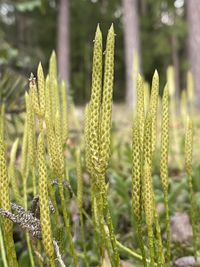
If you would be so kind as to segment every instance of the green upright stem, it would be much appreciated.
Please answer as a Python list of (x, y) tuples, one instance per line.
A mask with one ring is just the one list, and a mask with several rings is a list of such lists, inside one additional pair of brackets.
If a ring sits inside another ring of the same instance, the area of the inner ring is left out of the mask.
[(191, 214), (191, 219), (193, 235), (193, 241), (194, 255), (196, 264), (197, 266), (197, 241), (196, 224), (196, 208), (194, 194), (192, 182), (192, 175), (190, 174), (188, 174), (189, 188), (189, 194), (191, 206), (190, 212)]
[(29, 259), (30, 259), (31, 267), (34, 267), (35, 265), (32, 251), (30, 239), (29, 234), (26, 232), (25, 236), (26, 234), (26, 241), (28, 249)]
[[(26, 169), (23, 175), (23, 197), (25, 210), (27, 210), (27, 182), (28, 174), (28, 170)], [(25, 234), (26, 238), (26, 241), (29, 255), (31, 266), (33, 267), (35, 266), (32, 250), (30, 240), (29, 234), (27, 233)]]
[[(94, 247), (94, 251), (98, 251), (98, 256), (100, 261), (99, 245), (100, 239), (100, 234), (98, 230), (97, 220), (96, 216), (96, 212), (95, 209), (96, 211), (95, 205), (96, 207), (96, 200), (95, 195), (93, 189), (91, 189), (91, 194), (92, 210), (92, 223), (94, 230), (94, 240), (93, 245)], [(84, 214), (84, 209), (83, 212)]]
[(96, 190), (95, 196), (96, 194), (96, 198), (98, 205), (97, 204), (98, 212), (98, 218), (97, 218), (99, 222), (100, 226), (101, 245), (101, 248), (102, 260), (105, 256), (105, 249), (107, 249), (107, 252), (112, 265), (113, 267), (114, 261), (113, 263), (112, 252), (109, 243), (110, 243), (110, 239), (108, 234), (107, 233), (107, 229), (105, 229), (104, 212), (104, 208), (103, 204), (104, 202), (103, 198), (104, 198), (101, 191), (97, 192)]
[(164, 195), (164, 200), (166, 216), (165, 218), (166, 224), (166, 228), (167, 244), (166, 243), (167, 252), (166, 263), (168, 267), (170, 267), (171, 252), (170, 243), (170, 220), (169, 207), (168, 196), (168, 192), (165, 192)]
[(57, 224), (57, 227), (59, 227), (60, 223), (59, 213), (58, 209), (58, 205), (56, 199), (56, 190), (51, 184), (51, 180), (48, 184), (48, 188), (51, 200), (53, 204), (55, 210), (54, 217), (55, 215), (55, 220)]
[(145, 249), (143, 240), (142, 231), (141, 223), (139, 222), (137, 222), (136, 226), (137, 230), (138, 240), (142, 256), (143, 266), (146, 267), (147, 265), (147, 263)]
[(5, 244), (4, 246), (3, 234), (0, 226), (0, 248), (1, 254), (3, 265), (4, 267), (8, 267), (8, 265), (6, 257)]
[(165, 260), (163, 252), (163, 248), (161, 234), (160, 226), (159, 222), (159, 218), (156, 209), (155, 212), (155, 220), (156, 236), (157, 242), (156, 253), (157, 253), (156, 257), (158, 261), (158, 266), (164, 267), (165, 265)]
[(64, 195), (63, 186), (61, 182), (59, 182), (59, 191), (61, 200), (61, 204), (64, 220), (65, 225), (69, 240), (70, 250), (71, 254), (73, 258), (74, 265), (72, 266), (77, 267), (78, 267), (77, 255), (75, 249), (72, 236), (70, 224), (69, 217), (68, 213), (66, 208)]
[[(142, 261), (143, 260), (142, 255), (141, 255), (129, 248), (120, 243), (117, 239), (116, 241), (116, 244), (118, 248), (118, 250), (120, 250), (124, 252), (124, 253), (129, 255), (135, 259)], [(90, 222), (91, 226), (93, 226), (93, 223), (91, 219), (85, 210), (83, 208), (83, 213), (89, 222)], [(150, 263), (150, 260), (148, 259), (145, 260), (147, 261), (145, 262)], [(156, 262), (155, 265), (156, 266), (157, 266)], [(99, 230), (98, 231), (99, 233)]]
[(81, 237), (83, 244), (84, 259), (85, 265), (87, 267), (89, 267), (87, 254), (86, 247), (86, 245), (85, 234), (84, 229), (83, 214), (81, 210), (80, 215), (80, 221), (81, 233)]
[(26, 173), (23, 174), (23, 191), (24, 205), (25, 210), (27, 210), (27, 182), (28, 174), (26, 170)]
[(148, 226), (148, 241), (149, 245), (150, 259), (150, 267), (154, 267), (155, 266), (154, 261), (154, 239), (152, 226)]
[(36, 181), (35, 168), (33, 165), (31, 170), (32, 174), (32, 178), (33, 188), (33, 192), (34, 198), (36, 196), (37, 192), (36, 185)]
[(115, 267), (120, 267), (120, 260), (117, 248), (116, 242), (116, 238), (114, 232), (114, 228), (113, 226), (111, 217), (109, 208), (108, 203), (108, 201), (106, 201), (105, 209), (107, 221), (108, 229), (109, 229), (110, 239), (112, 247), (114, 254)]

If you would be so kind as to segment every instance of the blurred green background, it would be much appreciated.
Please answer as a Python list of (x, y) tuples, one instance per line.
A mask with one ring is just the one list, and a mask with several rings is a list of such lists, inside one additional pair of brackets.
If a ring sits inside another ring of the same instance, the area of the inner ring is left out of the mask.
[[(182, 0), (61, 0), (57, 1), (51, 0), (9, 1), (0, 1), (0, 75), (9, 69), (23, 76), (27, 79), (31, 72), (35, 73), (37, 64), (41, 61), (47, 71), (48, 60), (53, 49), (57, 50), (59, 71), (61, 78), (66, 80), (76, 103), (83, 104), (89, 99), (92, 58), (92, 47), (96, 27), (99, 22), (104, 36), (112, 23), (114, 23), (116, 35), (115, 78), (114, 99), (117, 103), (126, 100), (127, 106), (131, 102), (130, 98), (132, 65), (134, 58), (133, 50), (135, 50), (139, 58), (138, 68), (148, 82), (150, 82), (154, 69), (158, 69), (161, 81), (161, 91), (166, 81), (166, 67), (172, 64), (175, 68), (175, 83), (178, 91), (184, 88), (186, 83), (185, 78), (189, 65), (188, 36), (187, 31), (189, 19), (188, 20), (186, 3)], [(193, 0), (190, 2), (199, 2)]]

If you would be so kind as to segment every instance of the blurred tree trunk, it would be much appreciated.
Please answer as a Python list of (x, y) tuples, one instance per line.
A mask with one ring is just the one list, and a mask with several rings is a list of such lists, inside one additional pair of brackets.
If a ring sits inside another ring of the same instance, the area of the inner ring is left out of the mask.
[(58, 66), (59, 74), (62, 80), (66, 82), (67, 86), (69, 86), (70, 82), (70, 48), (69, 19), (69, 0), (59, 0), (58, 14), (57, 25), (57, 46)]
[(193, 76), (194, 80), (195, 92), (196, 105), (200, 105), (200, 1), (198, 0), (188, 0), (187, 2), (186, 0), (187, 8), (188, 29), (189, 39), (189, 48), (190, 66)]
[(136, 100), (135, 97), (135, 80), (137, 73), (140, 69), (140, 60), (139, 37), (138, 14), (137, 0), (122, 0), (123, 8), (123, 16), (124, 38), (125, 50), (126, 72), (126, 104), (129, 108), (134, 106)]
[(141, 15), (144, 16), (147, 14), (147, 5), (146, 0), (142, 0), (138, 3), (140, 3)]

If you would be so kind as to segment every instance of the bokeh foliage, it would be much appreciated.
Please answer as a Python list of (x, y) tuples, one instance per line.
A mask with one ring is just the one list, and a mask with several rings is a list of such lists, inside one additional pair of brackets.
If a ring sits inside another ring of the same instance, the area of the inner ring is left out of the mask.
[[(1, 66), (9, 65), (12, 68), (28, 76), (31, 71), (35, 72), (38, 61), (42, 61), (45, 71), (48, 65), (47, 59), (50, 55), (51, 51), (56, 48), (56, 33), (57, 29), (56, 24), (58, 12), (58, 2), (54, 0), (42, 1), (42, 5), (39, 0), (23, 1), (16, 2), (11, 0), (0, 2), (0, 24), (1, 28), (0, 37), (4, 44), (0, 50)], [(74, 0), (70, 2), (70, 44), (71, 50), (70, 54), (71, 68), (71, 93), (77, 103), (85, 103), (89, 98), (90, 91), (89, 86), (89, 78), (91, 74), (92, 42), (95, 25), (101, 23), (103, 32), (113, 21), (116, 31), (116, 38), (117, 42), (116, 46), (115, 67), (115, 86), (114, 99), (117, 101), (123, 101), (125, 94), (125, 72), (123, 30), (122, 15), (123, 17), (122, 1), (118, 0)], [(184, 7), (177, 7), (177, 1), (147, 0), (138, 1), (139, 7), (140, 33), (142, 64), (142, 70), (147, 81), (150, 82), (155, 67), (158, 69), (161, 81), (162, 89), (164, 85), (166, 67), (173, 62), (172, 53), (172, 37), (176, 37), (176, 48), (179, 61), (181, 80), (181, 88), (185, 86), (184, 74), (187, 67), (186, 55), (186, 33), (185, 12)]]

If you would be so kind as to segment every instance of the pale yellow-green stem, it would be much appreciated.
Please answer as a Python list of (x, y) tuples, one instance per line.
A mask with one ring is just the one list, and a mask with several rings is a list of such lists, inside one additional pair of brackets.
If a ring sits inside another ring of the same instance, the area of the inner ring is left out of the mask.
[(1, 225), (0, 228), (0, 246), (1, 256), (3, 264), (4, 267), (8, 267), (8, 265), (6, 257), (5, 244), (4, 246), (3, 234), (1, 229)]
[(5, 130), (5, 104), (3, 103), (0, 108), (0, 133), (3, 138), (4, 138)]
[(102, 106), (101, 116), (100, 133), (100, 145), (101, 147), (100, 152), (99, 161), (101, 172), (105, 172), (106, 171), (110, 156), (110, 152), (111, 132), (111, 126), (112, 104), (113, 90), (114, 68), (114, 55), (115, 35), (113, 25), (112, 25), (108, 31), (106, 47), (106, 55), (105, 59), (104, 78), (103, 91)]
[(80, 222), (81, 236), (83, 248), (84, 253), (84, 257), (85, 265), (88, 266), (89, 266), (87, 257), (86, 244), (85, 234), (83, 218), (83, 178), (82, 173), (81, 158), (80, 151), (81, 150), (77, 149), (76, 154), (76, 165), (77, 183), (77, 199), (79, 212)]
[(61, 169), (61, 163), (59, 157), (59, 156), (63, 157), (61, 156), (63, 155), (58, 155), (57, 140), (55, 133), (54, 128), (49, 117), (46, 116), (45, 123), (46, 121), (46, 126), (47, 132), (46, 130), (47, 137), (48, 149), (48, 153), (50, 161), (50, 166), (52, 171), (54, 175), (58, 177), (62, 177), (63, 173), (63, 169)]
[(154, 213), (155, 226), (156, 234), (155, 232), (156, 237), (155, 252), (156, 257), (158, 266), (164, 267), (165, 266), (165, 262), (164, 251), (162, 241), (160, 225), (158, 213), (156, 209), (155, 208)]
[(143, 146), (144, 128), (144, 120), (145, 122), (144, 113), (144, 85), (142, 77), (138, 73), (137, 82), (137, 87), (136, 85), (137, 93), (137, 103), (136, 107), (137, 115), (139, 121), (139, 125), (140, 133), (139, 131), (140, 139), (141, 151), (143, 150)]
[[(30, 157), (27, 157), (28, 151), (28, 144), (29, 140), (28, 129), (28, 101), (26, 101), (26, 108), (27, 112), (25, 115), (25, 120), (23, 138), (22, 142), (21, 161), (21, 171), (23, 186), (23, 205), (25, 209), (26, 211), (27, 209), (27, 204), (28, 206), (27, 199), (27, 180), (29, 172), (29, 167)], [(31, 264), (32, 267), (34, 266), (34, 262), (33, 257), (32, 250), (30, 242), (30, 238), (28, 233), (26, 233), (26, 239), (28, 250), (30, 260)], [(26, 98), (26, 95), (25, 96)]]
[(160, 169), (161, 183), (164, 195), (164, 200), (166, 216), (165, 221), (166, 221), (167, 247), (167, 256), (166, 258), (167, 266), (171, 267), (170, 266), (170, 253), (171, 255), (170, 248), (170, 221), (169, 214), (168, 193), (169, 182), (168, 173), (168, 163), (169, 143), (169, 90), (167, 84), (164, 90), (162, 101), (162, 114), (161, 135), (161, 150), (160, 165)]
[(52, 52), (49, 63), (49, 74), (52, 78), (53, 79), (57, 79), (57, 62), (56, 55), (55, 51), (52, 51)]
[(51, 263), (51, 267), (55, 266), (54, 259), (55, 259), (53, 241), (51, 226), (50, 214), (49, 207), (48, 183), (48, 178), (47, 167), (45, 161), (45, 148), (44, 141), (43, 132), (39, 134), (37, 150), (38, 148), (38, 162), (39, 184), (39, 188), (40, 210), (40, 216), (41, 226), (42, 236), (42, 240), (44, 247), (45, 252)]
[[(39, 102), (38, 91), (36, 83), (36, 79), (34, 76), (30, 78), (29, 87), (29, 93), (31, 100), (31, 104), (33, 108), (35, 113), (39, 116), (40, 114), (40, 109)], [(33, 75), (32, 73), (31, 75)]]
[(47, 114), (45, 121), (46, 121), (47, 133), (48, 150), (50, 159), (51, 168), (53, 176), (58, 178), (58, 182), (59, 192), (61, 200), (61, 206), (63, 214), (64, 220), (65, 225), (69, 240), (70, 246), (70, 251), (73, 258), (74, 264), (75, 267), (77, 266), (77, 257), (73, 242), (73, 240), (70, 227), (69, 214), (65, 202), (64, 192), (62, 182), (64, 174), (64, 159), (62, 143), (62, 136), (61, 129), (60, 120), (58, 117), (57, 113), (55, 117), (57, 118), (55, 122), (55, 130), (51, 122)]
[(92, 172), (92, 164), (91, 159), (90, 144), (89, 133), (90, 135), (89, 129), (90, 131), (90, 115), (89, 104), (87, 104), (85, 109), (84, 118), (84, 140), (85, 154), (85, 158), (87, 171), (91, 174)]
[(25, 235), (27, 246), (29, 256), (31, 267), (35, 267), (35, 265), (33, 253), (31, 245), (30, 237), (27, 231), (25, 234)]
[[(145, 120), (144, 138), (143, 156), (142, 163), (144, 167), (144, 163), (147, 162), (149, 165), (151, 169), (152, 165), (152, 117), (150, 112), (148, 112), (148, 113)], [(143, 186), (143, 181), (142, 184)], [(143, 190), (142, 191), (143, 193)]]
[(135, 121), (133, 127), (132, 148), (132, 205), (134, 217), (136, 223), (138, 238), (139, 243), (143, 259), (143, 265), (146, 266), (146, 259), (143, 240), (141, 225), (142, 217), (142, 208), (141, 197), (141, 193), (142, 185), (141, 187), (142, 161), (141, 149), (140, 140), (141, 142), (140, 133), (140, 121), (138, 117), (136, 115)]
[(28, 169), (29, 167), (32, 174), (33, 188), (33, 193), (35, 197), (36, 195), (36, 184), (35, 165), (36, 150), (35, 131), (35, 121), (33, 108), (32, 101), (29, 95), (28, 96), (27, 92), (25, 96), (26, 102), (27, 113), (26, 111), (27, 119), (27, 126), (28, 132), (27, 130), (28, 138), (28, 150), (29, 164)]
[(149, 107), (150, 101), (150, 91), (149, 84), (146, 82), (144, 82), (144, 106), (145, 114), (146, 116)]
[[(0, 136), (0, 207), (6, 211), (10, 211), (11, 207), (10, 206), (9, 185), (8, 171), (7, 166), (5, 150), (4, 141), (1, 135)], [(6, 218), (1, 218), (1, 225), (5, 242), (5, 246), (7, 257), (8, 266), (11, 267), (16, 267), (18, 266), (15, 249), (13, 238), (13, 223), (9, 220)]]
[(146, 225), (147, 225), (148, 239), (149, 248), (151, 263), (150, 261), (150, 266), (153, 267), (154, 267), (154, 237), (153, 232), (154, 214), (155, 206), (154, 199), (154, 195), (152, 182), (151, 173), (151, 167), (148, 163), (147, 160), (144, 164), (144, 173), (143, 192), (143, 198), (145, 215)]
[(157, 70), (154, 73), (152, 81), (152, 85), (150, 101), (150, 111), (152, 119), (152, 153), (154, 153), (156, 147), (157, 127), (157, 110), (158, 104), (159, 86), (159, 78)]
[(68, 105), (67, 101), (68, 103), (67, 93), (67, 89), (64, 81), (62, 81), (61, 86), (61, 102), (62, 118), (62, 125), (63, 129), (62, 134), (63, 144), (65, 144), (68, 138)]
[[(84, 136), (85, 156), (85, 161), (87, 170), (91, 176), (91, 173), (92, 175), (92, 163), (90, 153), (91, 153), (90, 150), (89, 140), (90, 142), (89, 136), (90, 116), (89, 104), (86, 105), (84, 116)], [(93, 178), (91, 177), (92, 179), (90, 180), (91, 190), (90, 189), (91, 193), (92, 211), (92, 218), (94, 230), (94, 243), (93, 241), (95, 251), (99, 252), (98, 246), (99, 242), (99, 235), (100, 233), (98, 232), (99, 226), (98, 219), (98, 215), (96, 211), (97, 209), (95, 194), (94, 177)]]
[[(92, 208), (93, 220), (95, 228), (95, 238), (97, 243), (97, 221), (98, 221), (101, 231), (100, 230), (101, 242), (101, 253), (103, 254), (105, 249), (104, 246), (105, 238), (103, 218), (103, 202), (101, 192), (102, 183), (96, 173), (96, 168), (98, 168), (99, 157), (100, 131), (100, 113), (102, 93), (102, 52), (103, 54), (102, 45), (102, 35), (100, 29), (98, 25), (96, 32), (94, 41), (93, 60), (92, 79), (91, 98), (90, 102), (86, 108), (85, 121), (85, 133), (86, 155), (86, 162), (88, 170), (90, 174), (91, 181), (92, 201)], [(98, 217), (96, 221), (95, 210), (97, 204), (99, 212), (97, 213)]]
[(193, 145), (193, 127), (192, 120), (188, 117), (187, 121), (185, 139), (185, 166), (188, 178), (189, 195), (190, 199), (190, 204), (191, 206), (190, 211), (191, 219), (193, 234), (193, 245), (195, 260), (197, 264), (197, 231), (196, 224), (197, 226), (196, 213), (196, 207), (194, 191), (193, 187), (192, 170), (192, 165)]
[(13, 144), (11, 150), (10, 156), (9, 171), (9, 178), (12, 188), (12, 192), (13, 190), (14, 197), (16, 201), (19, 205), (23, 206), (24, 202), (23, 203), (23, 199), (19, 191), (19, 184), (17, 183), (17, 179), (15, 171), (15, 163), (17, 150), (19, 142), (19, 141), (18, 137)]
[(56, 147), (57, 156), (57, 160), (59, 163), (60, 164), (59, 169), (59, 177), (63, 177), (64, 175), (64, 154), (63, 147), (62, 136), (61, 119), (59, 113), (59, 111), (57, 110), (55, 118), (55, 135)]
[(64, 159), (62, 137), (61, 123), (59, 115), (57, 110), (56, 116), (55, 127), (55, 135), (56, 145), (57, 151), (56, 149), (57, 156), (56, 154), (57, 162), (59, 162), (59, 172), (56, 174), (58, 174), (59, 184), (59, 191), (61, 199), (61, 205), (63, 213), (66, 230), (68, 234), (70, 244), (70, 248), (74, 263), (74, 266), (77, 266), (77, 256), (74, 245), (71, 232), (69, 217), (69, 213), (66, 207), (65, 202), (64, 192), (62, 184), (62, 180), (64, 175)]
[(116, 243), (116, 239), (112, 222), (108, 205), (107, 196), (107, 192), (105, 184), (105, 175), (109, 160), (110, 156), (111, 144), (111, 128), (112, 124), (111, 120), (112, 112), (113, 85), (114, 73), (114, 53), (115, 37), (114, 28), (112, 24), (108, 32), (106, 44), (106, 51), (105, 60), (104, 75), (103, 90), (102, 105), (101, 114), (100, 131), (99, 164), (98, 168), (100, 168), (100, 172), (102, 175), (102, 183), (101, 187), (103, 199), (104, 207), (107, 219), (107, 223), (109, 231), (114, 257), (115, 267), (120, 266), (120, 262), (119, 255), (117, 249)]
[(51, 108), (51, 101), (50, 86), (50, 82), (49, 75), (47, 75), (45, 84), (46, 86), (45, 102), (45, 120), (46, 122), (46, 118), (47, 120), (48, 118), (51, 123), (52, 121), (51, 113), (52, 115)]
[(93, 61), (92, 80), (92, 85), (91, 98), (90, 103), (88, 109), (89, 109), (89, 113), (87, 113), (87, 118), (88, 116), (90, 117), (89, 124), (89, 146), (91, 161), (92, 162), (87, 164), (92, 164), (93, 169), (97, 166), (99, 158), (99, 149), (100, 139), (99, 141), (100, 135), (99, 137), (100, 117), (101, 98), (102, 96), (102, 35), (99, 26), (98, 26), (96, 31), (94, 43)]
[(22, 143), (21, 160), (21, 171), (23, 182), (23, 190), (24, 206), (26, 210), (27, 208), (27, 180), (29, 168), (29, 157), (27, 157), (28, 151), (28, 137), (27, 120), (27, 116), (26, 114), (24, 129), (23, 139)]
[(57, 88), (57, 61), (55, 52), (53, 50), (51, 57), (50, 56), (49, 69), (49, 90), (50, 94), (51, 108), (51, 113), (52, 123), (56, 122), (55, 121), (55, 117), (57, 109), (56, 97), (54, 96), (58, 93), (56, 92)]
[[(111, 256), (108, 237), (112, 245), (113, 255), (110, 259), (115, 266), (119, 266), (119, 258), (116, 245), (115, 236), (107, 201), (107, 191), (105, 183), (105, 175), (110, 155), (110, 146), (111, 124), (112, 99), (113, 85), (114, 63), (114, 30), (112, 25), (107, 36), (104, 76), (103, 89), (103, 97), (102, 94), (102, 38), (99, 26), (97, 28), (94, 45), (93, 70), (92, 83), (92, 91), (91, 100), (89, 106), (90, 113), (89, 116), (89, 145), (88, 154), (91, 155), (91, 172), (92, 190), (95, 190), (95, 199), (96, 197), (99, 212), (98, 214), (101, 232), (102, 250), (104, 250), (104, 243), (106, 246), (109, 256)], [(109, 231), (109, 236), (106, 234), (104, 224), (104, 210), (107, 219), (107, 223)]]
[(40, 117), (44, 118), (45, 114), (45, 108), (46, 104), (45, 101), (46, 97), (45, 86), (45, 80), (42, 66), (41, 61), (38, 66), (37, 73), (38, 89), (39, 106), (40, 108)]

